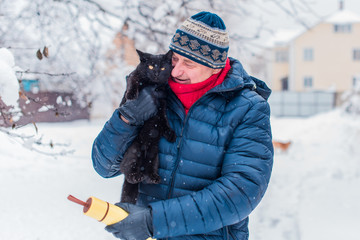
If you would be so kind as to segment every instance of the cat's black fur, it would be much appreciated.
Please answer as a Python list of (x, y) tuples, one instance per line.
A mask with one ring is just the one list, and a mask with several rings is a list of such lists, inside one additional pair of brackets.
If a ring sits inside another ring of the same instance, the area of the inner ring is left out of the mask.
[[(146, 121), (140, 130), (139, 133), (125, 153), (122, 161), (120, 167), (121, 172), (125, 175), (125, 178), (122, 190), (121, 202), (136, 203), (138, 192), (138, 186), (140, 182), (144, 181), (151, 184), (156, 184), (160, 182), (160, 177), (157, 172), (159, 163), (158, 154), (158, 142), (163, 135), (169, 142), (174, 142), (176, 137), (174, 132), (170, 127), (166, 115), (166, 99), (161, 98), (158, 112), (155, 116)], [(127, 88), (123, 99), (121, 105), (128, 100), (136, 99), (140, 91), (145, 87), (151, 85), (156, 86), (156, 90), (161, 90), (165, 92), (166, 86), (171, 73), (172, 68), (171, 61), (172, 53), (170, 50), (167, 54), (153, 55), (137, 50), (140, 59), (140, 63), (127, 79)]]

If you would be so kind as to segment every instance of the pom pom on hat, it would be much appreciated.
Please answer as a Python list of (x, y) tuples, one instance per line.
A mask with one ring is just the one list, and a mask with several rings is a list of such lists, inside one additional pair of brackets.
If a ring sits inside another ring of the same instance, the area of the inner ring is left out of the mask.
[(217, 28), (221, 30), (226, 30), (226, 27), (223, 21), (218, 15), (208, 12), (203, 11), (192, 16), (191, 18), (194, 20), (199, 21), (207, 25), (208, 27), (216, 29)]
[(177, 30), (170, 43), (170, 49), (175, 52), (196, 62), (211, 68), (215, 69), (224, 67), (226, 62), (229, 46), (229, 39), (224, 22), (218, 15), (208, 12), (200, 12), (187, 19)]

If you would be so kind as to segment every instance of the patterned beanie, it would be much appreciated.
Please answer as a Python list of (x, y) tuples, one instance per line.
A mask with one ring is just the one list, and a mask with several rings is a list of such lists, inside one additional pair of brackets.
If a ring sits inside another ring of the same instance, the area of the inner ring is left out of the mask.
[(170, 43), (170, 49), (174, 52), (192, 60), (198, 63), (214, 69), (223, 68), (225, 67), (229, 46), (229, 39), (224, 22), (218, 15), (208, 12), (203, 11), (187, 19), (177, 30)]

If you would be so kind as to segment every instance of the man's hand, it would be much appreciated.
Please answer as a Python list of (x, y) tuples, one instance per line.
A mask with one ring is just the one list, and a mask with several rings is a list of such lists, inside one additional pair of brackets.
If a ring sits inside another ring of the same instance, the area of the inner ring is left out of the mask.
[(121, 115), (120, 114), (120, 118), (127, 124), (130, 124), (128, 120), (126, 119)]
[(121, 239), (130, 240), (145, 240), (152, 236), (153, 230), (151, 208), (147, 207), (142, 207), (127, 203), (116, 203), (115, 205), (120, 207), (130, 214), (123, 220), (114, 224), (107, 226), (105, 229), (110, 232), (116, 237)]
[(141, 90), (139, 94), (138, 98), (132, 100), (128, 100), (122, 105), (119, 108), (120, 115), (122, 120), (129, 124), (138, 126), (143, 125), (145, 121), (152, 117), (157, 113), (159, 104), (159, 98), (165, 98), (165, 92), (157, 89), (155, 86), (148, 86)]

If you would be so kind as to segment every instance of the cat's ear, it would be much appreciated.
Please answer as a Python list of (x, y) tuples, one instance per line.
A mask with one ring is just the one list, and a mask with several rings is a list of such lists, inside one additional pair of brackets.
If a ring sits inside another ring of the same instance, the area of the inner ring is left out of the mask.
[(137, 49), (136, 50), (139, 56), (141, 62), (142, 62), (146, 61), (149, 57), (149, 54), (143, 52)]
[(167, 59), (171, 60), (172, 58), (172, 52), (170, 49), (165, 55), (166, 59)]

